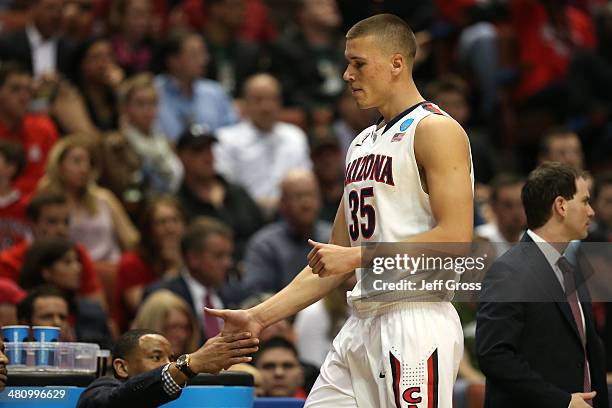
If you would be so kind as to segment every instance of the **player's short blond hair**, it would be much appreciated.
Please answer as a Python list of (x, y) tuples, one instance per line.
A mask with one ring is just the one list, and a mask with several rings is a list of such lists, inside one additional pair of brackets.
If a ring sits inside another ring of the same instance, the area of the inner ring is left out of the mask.
[(346, 34), (346, 39), (349, 40), (366, 36), (375, 36), (381, 45), (389, 49), (394, 53), (399, 53), (407, 57), (410, 62), (414, 61), (417, 48), (416, 38), (412, 30), (406, 22), (399, 17), (392, 14), (378, 14), (360, 21), (355, 24)]

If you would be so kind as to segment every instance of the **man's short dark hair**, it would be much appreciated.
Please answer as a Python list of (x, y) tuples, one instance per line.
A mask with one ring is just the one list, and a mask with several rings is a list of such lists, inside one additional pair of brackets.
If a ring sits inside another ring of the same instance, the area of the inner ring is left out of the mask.
[(159, 60), (160, 69), (168, 71), (169, 69), (167, 62), (168, 58), (179, 55), (182, 51), (186, 40), (193, 36), (202, 37), (198, 33), (193, 31), (180, 29), (176, 29), (169, 32), (163, 40), (159, 49), (160, 56)]
[(160, 333), (154, 330), (148, 329), (134, 329), (126, 332), (119, 337), (115, 343), (112, 349), (112, 358), (113, 360), (118, 358), (122, 359), (126, 359), (130, 357), (135, 350), (139, 345), (139, 339), (146, 335), (161, 335)]
[(29, 71), (22, 65), (16, 62), (12, 61), (8, 61), (0, 64), (0, 87), (4, 86), (9, 77), (16, 75), (30, 75)]
[(201, 251), (204, 249), (206, 240), (213, 235), (220, 235), (231, 240), (233, 236), (232, 231), (230, 228), (221, 222), (211, 217), (199, 217), (192, 222), (187, 228), (184, 233), (181, 240), (181, 252), (184, 257), (188, 253), (196, 251)]
[(542, 226), (552, 217), (552, 206), (556, 198), (560, 196), (570, 201), (576, 193), (576, 180), (581, 177), (585, 177), (586, 173), (580, 172), (568, 165), (556, 162), (545, 162), (530, 173), (522, 189), (521, 197), (527, 220), (528, 228), (533, 230)]
[(259, 349), (253, 357), (253, 364), (256, 364), (257, 361), (265, 351), (272, 349), (279, 348), (288, 350), (292, 352), (295, 356), (299, 362), (299, 355), (295, 346), (295, 345), (283, 337), (273, 337), (259, 345)]
[(169, 32), (164, 40), (161, 45), (162, 46), (163, 56), (166, 58), (180, 54), (184, 42), (192, 33), (186, 30), (180, 30), (176, 29)]
[(27, 295), (17, 307), (17, 314), (19, 322), (25, 322), (29, 324), (32, 322), (32, 318), (34, 311), (34, 303), (38, 298), (47, 297), (57, 297), (65, 300), (70, 308), (72, 303), (69, 301), (61, 290), (53, 286), (47, 285), (41, 285), (30, 290)]
[(12, 141), (6, 140), (0, 140), (0, 154), (6, 162), (15, 166), (15, 173), (13, 176), (13, 180), (20, 175), (26, 163), (23, 148), (20, 144)]
[(499, 192), (504, 188), (524, 183), (524, 178), (512, 173), (501, 173), (494, 177), (492, 181), (490, 182), (491, 192), (490, 198), (491, 202), (496, 202), (498, 198)]
[(26, 211), (28, 219), (33, 222), (37, 222), (44, 207), (52, 205), (63, 205), (67, 203), (65, 196), (63, 194), (43, 191), (36, 193), (28, 205)]

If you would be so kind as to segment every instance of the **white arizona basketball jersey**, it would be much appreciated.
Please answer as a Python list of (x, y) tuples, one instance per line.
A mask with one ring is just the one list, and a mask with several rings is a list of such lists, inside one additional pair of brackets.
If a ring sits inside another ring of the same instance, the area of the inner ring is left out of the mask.
[[(409, 237), (432, 229), (435, 224), (431, 209), (428, 195), (423, 189), (414, 151), (414, 137), (417, 126), (422, 119), (433, 114), (447, 115), (434, 104), (427, 102), (423, 102), (406, 110), (389, 123), (377, 129), (377, 124), (367, 128), (354, 139), (347, 153), (345, 172), (344, 205), (348, 231), (352, 247), (371, 242), (401, 242)], [(360, 274), (358, 269), (358, 283), (349, 295), (349, 299), (355, 300), (365, 297), (360, 292)], [(470, 172), (473, 186), (473, 170), (471, 166)]]

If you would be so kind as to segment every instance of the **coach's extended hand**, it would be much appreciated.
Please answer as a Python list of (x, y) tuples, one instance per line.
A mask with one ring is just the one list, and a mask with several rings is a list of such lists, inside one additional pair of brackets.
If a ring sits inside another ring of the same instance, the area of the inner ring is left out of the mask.
[(245, 332), (239, 333), (218, 335), (207, 340), (205, 344), (197, 350), (190, 354), (190, 367), (194, 373), (205, 373), (218, 374), (221, 370), (225, 370), (233, 365), (237, 364), (250, 362), (252, 359), (249, 355), (256, 352), (258, 349), (259, 339), (251, 337), (252, 333)]
[(361, 261), (361, 247), (348, 247), (331, 244), (321, 243), (309, 239), (308, 242), (313, 248), (308, 255), (308, 264), (312, 270), (313, 274), (317, 274), (322, 277), (345, 274), (351, 272), (360, 267)]

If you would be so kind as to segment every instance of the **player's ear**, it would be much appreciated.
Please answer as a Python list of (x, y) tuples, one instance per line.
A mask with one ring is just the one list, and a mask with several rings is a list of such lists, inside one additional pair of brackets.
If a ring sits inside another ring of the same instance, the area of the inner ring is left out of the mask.
[(391, 65), (392, 69), (392, 73), (396, 75), (399, 74), (404, 66), (404, 62), (403, 57), (401, 54), (397, 53), (392, 56)]

